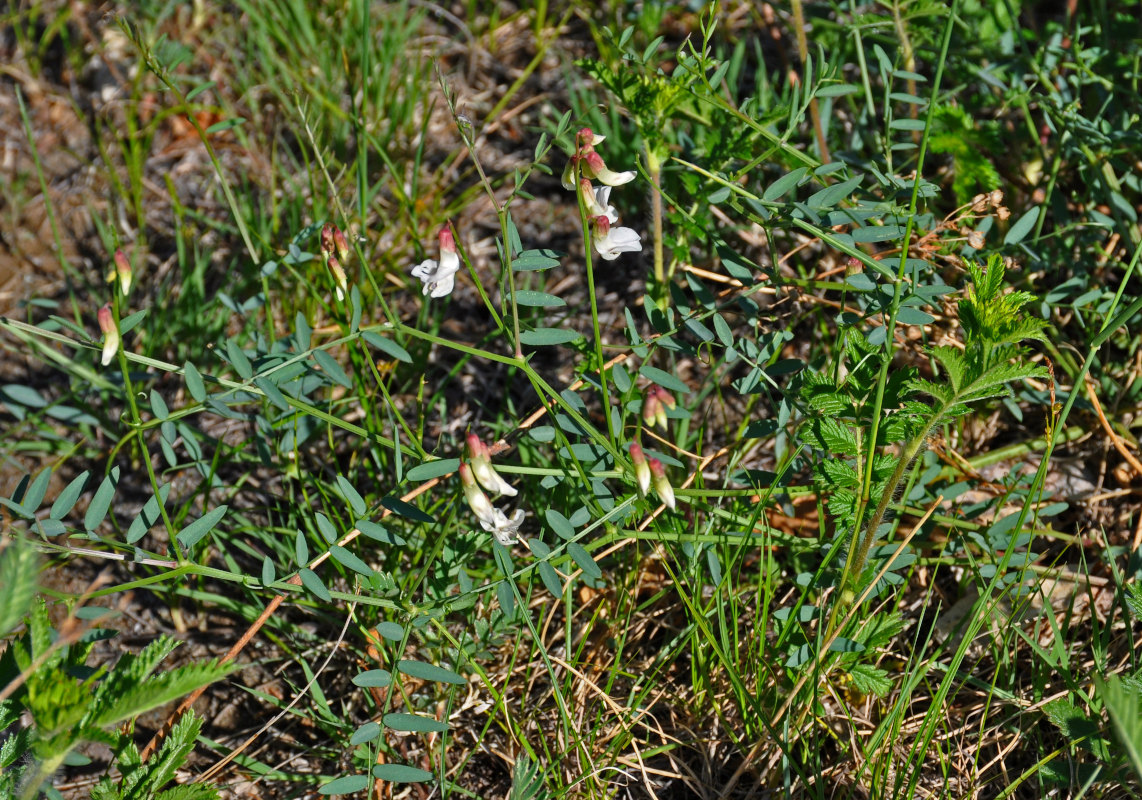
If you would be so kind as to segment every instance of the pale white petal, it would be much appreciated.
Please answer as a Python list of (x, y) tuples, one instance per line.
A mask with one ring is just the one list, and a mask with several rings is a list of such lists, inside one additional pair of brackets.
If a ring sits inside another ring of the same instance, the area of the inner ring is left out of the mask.
[(615, 260), (622, 252), (634, 252), (642, 250), (641, 240), (638, 234), (632, 229), (624, 227), (612, 227), (605, 236), (593, 238), (596, 251), (606, 260)]
[(510, 545), (518, 540), (518, 531), (523, 521), (525, 515), (523, 510), (516, 510), (510, 519), (499, 508), (493, 508), (491, 520), (480, 519), (480, 523), (484, 530), (493, 534), (498, 542), (506, 546)]
[(489, 461), (481, 459), (472, 461), (472, 467), (473, 473), (480, 485), (486, 490), (508, 496), (515, 496), (518, 492), (497, 473)]
[(609, 186), (618, 186), (633, 181), (636, 176), (636, 172), (632, 171), (617, 172), (607, 169), (603, 169), (596, 172), (596, 177), (603, 183)]
[(438, 262), (432, 259), (428, 259), (412, 268), (411, 273), (414, 277), (420, 278), (422, 280), (430, 280), (437, 270)]

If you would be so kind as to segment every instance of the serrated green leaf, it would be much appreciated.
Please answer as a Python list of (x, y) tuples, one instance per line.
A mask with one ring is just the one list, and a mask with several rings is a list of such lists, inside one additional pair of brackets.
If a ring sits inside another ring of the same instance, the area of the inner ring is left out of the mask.
[(448, 669), (424, 662), (415, 660), (404, 659), (397, 662), (397, 669), (405, 674), (428, 681), (445, 683), (457, 685), (463, 685), (467, 682), (464, 677)]
[(858, 690), (867, 695), (874, 695), (878, 697), (885, 697), (891, 690), (892, 684), (888, 677), (887, 672), (869, 664), (854, 664), (849, 671), (850, 677)]
[(222, 519), (228, 511), (228, 505), (223, 504), (211, 510), (198, 519), (191, 523), (178, 533), (177, 537), (179, 542), (184, 548), (188, 549), (196, 544), (214, 528)]
[(35, 596), (39, 569), (39, 560), (35, 549), (23, 539), (18, 537), (10, 537), (6, 547), (0, 551), (0, 594), (0, 636), (5, 635), (19, 624), (30, 607)]

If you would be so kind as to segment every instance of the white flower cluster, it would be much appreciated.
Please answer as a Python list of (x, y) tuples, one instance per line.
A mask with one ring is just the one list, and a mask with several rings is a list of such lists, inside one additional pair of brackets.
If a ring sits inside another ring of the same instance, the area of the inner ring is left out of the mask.
[(475, 514), (482, 528), (493, 535), (500, 544), (508, 546), (517, 541), (519, 529), (526, 513), (519, 508), (509, 517), (492, 503), (480, 488), (506, 496), (515, 496), (518, 492), (496, 472), (490, 461), (490, 449), (476, 435), (470, 433), (467, 438), (467, 449), (468, 461), (460, 465), (459, 470), (463, 491), (469, 506)]
[[(609, 202), (611, 188), (632, 181), (636, 175), (634, 171), (616, 172), (609, 169), (600, 154), (593, 148), (606, 138), (596, 134), (587, 127), (578, 132), (576, 139), (577, 152), (570, 157), (562, 177), (562, 185), (570, 191), (578, 188), (581, 202), (586, 209), (590, 222), (592, 243), (597, 253), (606, 260), (614, 260), (623, 252), (642, 251), (640, 236), (631, 228), (614, 226), (618, 221), (618, 215)], [(598, 179), (603, 185), (599, 187), (593, 187), (592, 179)]]

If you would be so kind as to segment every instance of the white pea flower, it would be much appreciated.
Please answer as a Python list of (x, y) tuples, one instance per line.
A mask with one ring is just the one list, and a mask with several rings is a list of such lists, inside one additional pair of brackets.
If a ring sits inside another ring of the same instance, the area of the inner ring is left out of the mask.
[(580, 167), (583, 175), (596, 179), (609, 186), (618, 186), (632, 181), (636, 176), (635, 171), (614, 172), (607, 167), (602, 157), (592, 148), (587, 148), (582, 157), (582, 163)]
[(521, 509), (517, 509), (510, 518), (497, 508), (492, 508), (492, 520), (488, 521), (480, 519), (480, 523), (484, 530), (492, 534), (501, 545), (508, 546), (518, 541), (518, 533), (526, 513)]
[(472, 471), (476, 480), (486, 490), (507, 496), (515, 496), (518, 492), (497, 473), (490, 460), (490, 451), (487, 445), (478, 438), (475, 434), (469, 433), (467, 437), (468, 456)]
[(595, 248), (601, 257), (607, 260), (615, 260), (622, 252), (633, 252), (642, 250), (640, 237), (633, 229), (625, 227), (612, 227), (609, 219), (605, 216), (597, 216), (592, 218), (592, 240)]
[(455, 241), (449, 228), (445, 227), (439, 232), (440, 261), (430, 259), (423, 261), (412, 269), (411, 274), (424, 282), (423, 293), (437, 299), (451, 293), (454, 287), (455, 276), (460, 268), (460, 261), (457, 251)]

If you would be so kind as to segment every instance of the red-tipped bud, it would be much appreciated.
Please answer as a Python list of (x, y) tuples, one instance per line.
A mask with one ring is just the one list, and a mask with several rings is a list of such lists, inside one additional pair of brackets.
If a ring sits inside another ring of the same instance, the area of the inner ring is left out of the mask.
[(108, 303), (98, 310), (97, 317), (100, 329), (104, 336), (104, 342), (101, 360), (103, 366), (109, 365), (119, 349), (120, 343), (120, 336), (111, 307)]
[(334, 226), (333, 233), (333, 242), (340, 260), (347, 262), (350, 254), (349, 246), (346, 238), (342, 231), (338, 228)]
[(631, 457), (635, 475), (639, 488), (641, 494), (645, 496), (649, 491), (652, 476), (648, 460), (638, 442), (632, 442), (629, 447)]
[(466, 438), (468, 457), (474, 477), (483, 488), (489, 491), (508, 496), (513, 496), (517, 495), (517, 490), (505, 481), (495, 470), (490, 459), (490, 449), (474, 433), (469, 433)]
[(115, 272), (118, 278), (123, 295), (129, 294), (131, 288), (133, 276), (131, 265), (129, 260), (124, 252), (120, 249), (116, 249), (114, 257)]
[(672, 410), (676, 408), (677, 404), (673, 395), (663, 387), (656, 385), (654, 388), (660, 402), (667, 408)]
[(326, 222), (321, 229), (320, 238), (320, 242), (322, 254), (327, 256), (335, 252), (334, 233), (336, 229), (332, 223)]
[(450, 228), (446, 226), (440, 230), (438, 238), (440, 249), (442, 253), (456, 253), (457, 249), (454, 237)]
[(657, 458), (650, 458), (648, 461), (654, 487), (656, 492), (664, 504), (673, 511), (676, 506), (674, 492), (672, 487), (666, 475), (663, 464)]
[(642, 410), (642, 416), (644, 424), (648, 427), (652, 426), (656, 423), (661, 406), (661, 404), (656, 394), (652, 391), (648, 391), (644, 396), (644, 400)]

